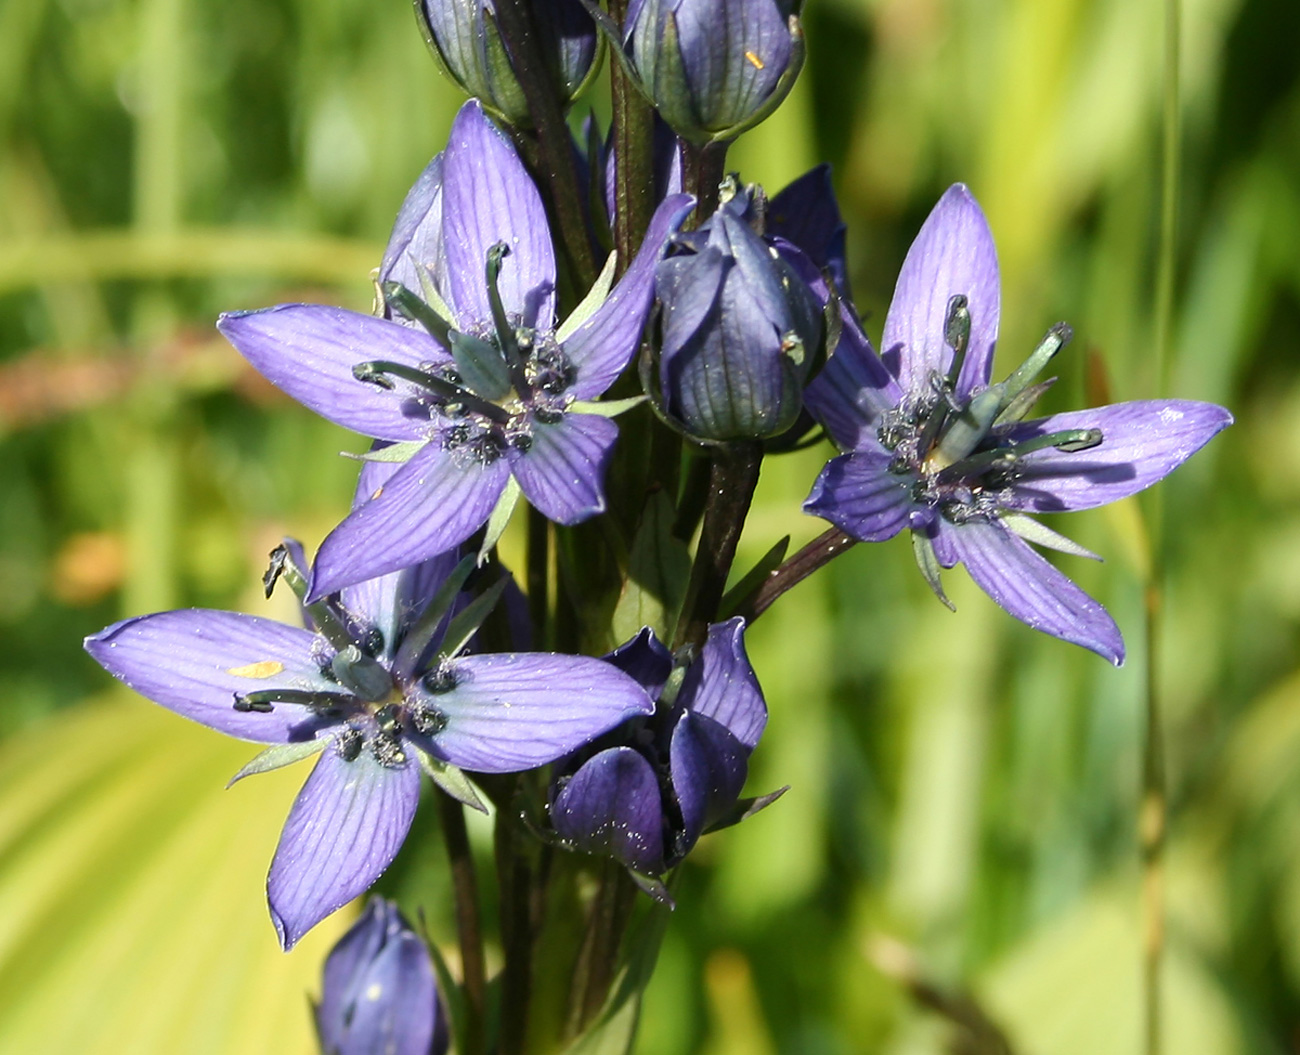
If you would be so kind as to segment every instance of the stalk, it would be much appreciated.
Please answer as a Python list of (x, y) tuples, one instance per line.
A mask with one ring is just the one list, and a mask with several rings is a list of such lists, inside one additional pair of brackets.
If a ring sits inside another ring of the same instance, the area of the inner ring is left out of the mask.
[(462, 805), (446, 794), (435, 789), (443, 832), (449, 858), (454, 891), (457, 928), (461, 952), (466, 1015), (461, 1045), (464, 1055), (486, 1055), (485, 1034), (486, 990), (483, 940), (475, 866), (469, 844)]
[(706, 638), (709, 624), (715, 617), (759, 476), (763, 450), (760, 441), (742, 441), (713, 449), (708, 496), (700, 540), (689, 582), (674, 647), (690, 644), (700, 646)]

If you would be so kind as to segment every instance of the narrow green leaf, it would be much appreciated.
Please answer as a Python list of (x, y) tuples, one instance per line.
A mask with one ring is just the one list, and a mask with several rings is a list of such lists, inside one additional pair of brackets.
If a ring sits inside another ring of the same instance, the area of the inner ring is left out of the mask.
[(328, 739), (323, 738), (293, 743), (272, 745), (262, 751), (240, 769), (228, 782), (226, 786), (230, 787), (240, 780), (251, 775), (263, 773), (289, 765), (320, 752), (326, 745)]
[(611, 252), (597, 278), (583, 299), (555, 332), (556, 339), (562, 344), (585, 322), (595, 313), (608, 297), (613, 284), (617, 260), (617, 253)]
[(495, 505), (488, 521), (483, 541), (478, 553), (477, 564), (481, 567), (485, 562), (507, 527), (519, 500), (521, 490), (515, 477), (511, 475), (508, 479), (505, 489)]
[(592, 414), (609, 418), (614, 418), (646, 402), (648, 397), (643, 395), (632, 397), (597, 402), (589, 401), (575, 401), (568, 406), (570, 412)]
[(690, 557), (685, 544), (671, 533), (676, 513), (666, 492), (660, 491), (648, 500), (642, 522), (633, 541), (628, 560), (628, 575), (614, 612), (611, 628), (616, 641), (628, 640), (646, 625), (664, 635), (672, 618), (681, 606), (690, 572)]
[(941, 568), (930, 539), (923, 532), (914, 530), (911, 533), (913, 551), (917, 564), (931, 589), (939, 600), (952, 611), (956, 611), (955, 605), (948, 599), (943, 589), (941, 579)]
[(345, 457), (356, 460), (372, 462), (393, 463), (403, 463), (407, 461), (430, 441), (424, 440), (412, 440), (395, 442), (384, 447), (360, 453), (348, 452), (339, 452)]
[(452, 657), (464, 649), (480, 628), (500, 599), (509, 581), (508, 577), (502, 576), (453, 618), (439, 647), (438, 652), (441, 657)]
[(764, 556), (725, 594), (720, 603), (719, 613), (720, 619), (725, 619), (742, 609), (753, 593), (759, 589), (769, 576), (783, 561), (790, 542), (788, 534), (770, 548)]
[(789, 784), (761, 796), (740, 799), (719, 819), (704, 830), (705, 835), (736, 825), (760, 812), (772, 804), (789, 790)]
[(435, 758), (416, 746), (416, 753), (422, 769), (440, 789), (462, 804), (485, 814), (489, 813), (474, 785), (462, 770), (455, 766)]
[(1068, 554), (1098, 561), (1103, 560), (1100, 556), (1038, 521), (1022, 514), (1005, 513), (1000, 516), (1003, 524), (1016, 534), (1027, 541)]

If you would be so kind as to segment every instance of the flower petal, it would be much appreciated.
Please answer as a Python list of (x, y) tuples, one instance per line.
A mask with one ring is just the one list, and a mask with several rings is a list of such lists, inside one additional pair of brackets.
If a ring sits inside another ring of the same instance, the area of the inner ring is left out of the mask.
[(508, 479), (509, 467), (504, 457), (486, 465), (443, 449), (436, 438), (399, 468), (390, 479), (325, 538), (317, 555), (309, 597), (312, 601), (346, 586), (408, 567), (435, 556), (463, 542), (487, 520)]
[(949, 299), (958, 293), (966, 295), (971, 318), (970, 345), (955, 391), (960, 400), (988, 382), (998, 330), (1000, 303), (998, 265), (992, 234), (980, 208), (964, 184), (955, 184), (944, 194), (923, 225), (905, 259), (885, 322), (882, 343), (882, 357), (908, 393), (928, 392), (931, 372), (947, 374), (953, 355), (944, 338)]
[(621, 645), (603, 658), (638, 681), (652, 699), (658, 699), (672, 671), (672, 655), (650, 627), (644, 627), (635, 637)]
[(428, 412), (414, 398), (418, 390), (408, 382), (399, 380), (391, 391), (355, 379), (351, 369), (360, 362), (385, 359), (416, 368), (429, 363), (450, 362), (450, 356), (427, 333), (379, 318), (339, 308), (317, 305), (289, 304), (258, 311), (222, 314), (217, 328), (258, 371), (293, 398), (333, 422), (366, 436), (393, 441), (420, 439), (429, 433)]
[(705, 827), (735, 802), (744, 786), (750, 749), (743, 744), (723, 725), (701, 714), (686, 711), (673, 729), (670, 751), (670, 767), (672, 786), (681, 811), (685, 835), (684, 845), (672, 848), (675, 854), (684, 854), (697, 840)]
[(392, 938), (369, 966), (351, 1006), (339, 1055), (370, 1055), (381, 1052), (385, 1055), (432, 1055), (440, 1014), (434, 968), (427, 947), (413, 931), (407, 929)]
[(823, 368), (805, 390), (805, 403), (814, 416), (825, 426), (833, 441), (843, 450), (861, 449), (874, 444), (881, 416), (903, 400), (903, 391), (876, 354), (850, 307), (845, 305), (841, 308), (842, 328), (839, 343)]
[(509, 454), (511, 468), (529, 502), (549, 519), (559, 524), (572, 525), (605, 511), (604, 477), (618, 432), (617, 425), (610, 419), (593, 414), (567, 413), (559, 423), (552, 425), (534, 424), (531, 447), (526, 453), (513, 449)]
[(513, 772), (533, 768), (559, 758), (629, 718), (652, 712), (654, 704), (635, 680), (604, 661), (589, 657), (531, 653), (472, 655), (456, 661), (451, 669), (457, 684), (450, 691), (422, 698), (447, 719), (445, 727), (429, 739), (434, 755), (461, 768), (478, 772)]
[[(418, 616), (457, 564), (460, 556), (459, 547), (454, 547), (414, 565), (343, 587), (340, 594), (343, 607), (353, 616), (366, 625), (377, 629), (383, 634), (385, 653), (391, 657), (401, 631), (411, 619)], [(353, 511), (368, 502), (372, 495), (384, 488), (401, 465), (396, 462), (363, 462), (353, 503)]]
[(1106, 609), (1020, 539), (997, 523), (972, 521), (958, 526), (944, 521), (940, 529), (958, 560), (965, 565), (973, 580), (1002, 608), (1031, 627), (1092, 650), (1117, 666), (1123, 663), (1125, 651), (1121, 633)]
[(283, 947), (288, 950), (317, 923), (368, 889), (393, 860), (411, 825), (419, 797), (419, 769), (412, 761), (396, 768), (382, 765), (366, 750), (353, 761), (345, 761), (335, 749), (325, 749), (292, 806), (268, 874), (267, 891), (272, 918)]
[(913, 476), (891, 472), (892, 454), (878, 447), (833, 458), (822, 471), (803, 505), (804, 512), (827, 520), (855, 538), (864, 541), (883, 541), (892, 537), (909, 524), (909, 516), (915, 505), (912, 499)]
[(1010, 507), (1041, 512), (1088, 509), (1127, 497), (1164, 478), (1233, 421), (1230, 412), (1214, 404), (1181, 400), (1155, 400), (1125, 403), (1057, 415), (1019, 425), (1006, 436), (1012, 443), (1063, 430), (1098, 428), (1103, 432), (1103, 443), (1088, 450), (1071, 453), (1050, 448), (1025, 455), (1018, 463), (1012, 501), (1004, 503)]
[(234, 695), (271, 689), (299, 689), (338, 691), (338, 684), (324, 677), (314, 650), (319, 640), (315, 634), (270, 620), (244, 614), (202, 609), (189, 609), (152, 614), (121, 621), (85, 639), (85, 648), (102, 666), (136, 692), (181, 715), (232, 736), (261, 743), (285, 743), (313, 738), (322, 724), (302, 705), (279, 704), (269, 713), (235, 711)]
[(736, 617), (725, 622), (712, 624), (698, 659), (688, 667), (677, 702), (691, 711), (716, 721), (751, 751), (755, 747), (765, 726), (767, 711), (762, 692), (745, 650), (744, 641), (745, 621)]
[(676, 193), (665, 199), (656, 210), (641, 246), (628, 270), (603, 304), (565, 342), (563, 350), (578, 374), (569, 392), (577, 399), (591, 399), (607, 390), (627, 366), (639, 344), (651, 304), (656, 268), (671, 234), (677, 230), (694, 205), (693, 198)]
[(498, 285), (507, 314), (519, 316), (523, 325), (548, 329), (553, 325), (556, 269), (546, 213), (540, 195), (509, 139), (483, 112), (477, 99), (463, 105), (453, 124), (444, 157), (443, 206), (443, 232), (446, 272), (439, 284), (462, 329), (477, 333), (492, 322), (486, 282), (487, 251), (498, 242), (505, 242), (511, 251), (502, 263)]
[(605, 853), (643, 873), (658, 874), (664, 867), (664, 824), (661, 794), (653, 768), (640, 753), (629, 747), (614, 747), (598, 753), (581, 766), (566, 783), (550, 807), (552, 825), (559, 835), (588, 853)]
[(769, 201), (766, 217), (766, 233), (789, 241), (804, 251), (817, 267), (829, 269), (839, 292), (846, 300), (851, 299), (845, 255), (846, 226), (841, 215), (831, 181), (831, 165), (823, 163), (794, 180)]
[(408, 193), (395, 221), (380, 269), (379, 279), (397, 281), (418, 294), (422, 285), (417, 267), (427, 267), (429, 276), (444, 273), (446, 268), (442, 242), (442, 195), (443, 163), (442, 154), (437, 154), (423, 171)]

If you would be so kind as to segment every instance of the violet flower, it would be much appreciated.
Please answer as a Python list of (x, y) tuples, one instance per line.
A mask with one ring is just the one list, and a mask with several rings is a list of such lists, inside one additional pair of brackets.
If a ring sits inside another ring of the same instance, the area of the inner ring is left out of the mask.
[(311, 599), (418, 562), (463, 542), (487, 521), (500, 500), (509, 503), (520, 492), (545, 516), (561, 524), (575, 524), (605, 511), (604, 475), (618, 431), (606, 406), (590, 403), (618, 378), (636, 350), (650, 306), (655, 266), (666, 240), (689, 211), (691, 198), (672, 196), (656, 210), (644, 244), (621, 281), (607, 297), (609, 270), (572, 317), (556, 329), (555, 260), (541, 197), (507, 137), (470, 100), (456, 117), (447, 150), (430, 164), (402, 205), (381, 273), (393, 310), (419, 326), (319, 305), (292, 305), (222, 316), (218, 326), (236, 348), (273, 383), (324, 417), (364, 435), (401, 445), (387, 457), (410, 457), (389, 481), (326, 538), (318, 554)]
[(801, 68), (804, 56), (803, 33), (796, 13), (801, 4), (792, 0), (632, 0), (628, 7), (623, 33), (625, 50), (647, 96), (677, 134), (697, 144), (729, 140), (765, 119), (788, 94)]
[[(491, 110), (515, 126), (529, 127), (532, 117), (504, 42), (498, 30), (494, 0), (416, 0), (415, 11), (431, 52), (447, 74), (468, 94), (482, 101)], [(578, 0), (532, 0), (533, 18), (547, 77), (562, 106), (567, 107), (584, 89), (597, 71), (598, 37), (595, 24)]]
[(728, 198), (698, 230), (679, 237), (657, 269), (656, 292), (663, 306), (660, 368), (663, 408), (692, 437), (714, 441), (761, 439), (785, 431), (799, 416), (803, 383), (821, 338), (821, 307), (799, 270), (821, 282), (806, 257), (799, 269), (786, 258), (801, 252), (788, 243), (781, 254), (749, 225), (750, 195), (731, 186)]
[[(488, 773), (521, 771), (552, 762), (626, 719), (652, 709), (640, 684), (601, 659), (538, 653), (464, 655), (463, 651), (506, 580), (452, 618), (456, 594), (473, 564), (445, 555), (304, 606), (310, 631), (242, 613), (196, 609), (165, 612), (123, 620), (86, 639), (86, 648), (101, 665), (135, 691), (181, 715), (235, 737), (271, 745), (234, 779), (284, 765), (315, 753), (320, 756), (290, 811), (266, 883), (271, 914), (283, 946), (288, 950), (316, 923), (367, 889), (392, 861), (407, 834), (418, 802), (421, 768), (454, 793), (463, 782), (457, 769)], [(302, 598), (308, 589), (299, 546), (290, 542), (275, 552), (267, 590), (282, 576)], [(363, 469), (360, 493), (379, 487), (393, 466), (372, 462)]]
[[(585, 852), (608, 854), (643, 875), (660, 875), (683, 858), (706, 829), (735, 822), (738, 797), (746, 780), (748, 759), (764, 730), (767, 714), (762, 692), (743, 647), (744, 620), (738, 618), (712, 625), (697, 660), (682, 668), (648, 628), (606, 658), (637, 679), (660, 704), (655, 716), (630, 721), (559, 767), (563, 771), (552, 786), (550, 812), (553, 828), (562, 839)], [(756, 800), (760, 809), (777, 796)]]
[(439, 998), (434, 966), (429, 950), (393, 902), (373, 897), (357, 921), (335, 945), (324, 964), (321, 1003), (314, 1008), (322, 1055), (444, 1055), (449, 1046), (449, 1034), (445, 1013)]
[(883, 354), (879, 359), (848, 313), (838, 350), (805, 394), (807, 403), (845, 454), (829, 461), (804, 504), (804, 511), (822, 517), (857, 539), (881, 542), (910, 527), (919, 565), (940, 598), (939, 569), (963, 563), (976, 583), (1009, 613), (1037, 629), (1090, 649), (1119, 665), (1125, 656), (1121, 634), (1107, 611), (1028, 545), (1028, 541), (1076, 555), (1095, 556), (1027, 515), (1092, 508), (1129, 496), (1163, 478), (1233, 420), (1228, 411), (1214, 404), (1170, 399), (1132, 402), (1023, 421), (1049, 383), (1033, 380), (1069, 337), (1068, 326), (1055, 326), (1026, 363), (1001, 383), (989, 384), (999, 313), (998, 269), (994, 244), (983, 213), (963, 184), (947, 190), (908, 251), (884, 325)]

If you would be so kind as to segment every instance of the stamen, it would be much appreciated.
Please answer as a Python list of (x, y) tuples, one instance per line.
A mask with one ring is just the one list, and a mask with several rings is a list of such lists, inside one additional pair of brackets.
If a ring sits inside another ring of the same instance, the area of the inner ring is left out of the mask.
[(1016, 444), (979, 452), (948, 466), (937, 474), (937, 480), (942, 483), (981, 474), (993, 468), (1002, 468), (1028, 454), (1038, 451), (1053, 448), (1068, 453), (1077, 453), (1100, 445), (1104, 439), (1101, 429), (1085, 429), (1065, 430), (1032, 438)]
[(305, 706), (317, 712), (338, 712), (356, 703), (352, 694), (323, 691), (291, 689), (264, 690), (243, 694), (234, 694), (233, 709), (242, 713), (271, 713), (278, 702)]
[(1000, 413), (1008, 409), (1014, 400), (1024, 392), (1037, 376), (1063, 347), (1072, 339), (1073, 331), (1067, 323), (1061, 322), (1051, 327), (1040, 343), (1021, 366), (1012, 373), (1004, 383), (1004, 395)]
[(442, 402), (452, 402), (463, 405), (467, 409), (499, 424), (507, 424), (512, 416), (501, 407), (480, 397), (441, 377), (406, 365), (389, 361), (376, 360), (359, 363), (353, 366), (352, 373), (357, 380), (391, 390), (395, 387), (389, 377), (399, 377), (427, 390)]
[[(268, 598), (279, 579), (283, 578), (301, 602), (305, 601), (308, 590), (307, 574), (297, 564), (287, 544), (281, 544), (271, 551), (269, 568), (262, 578)], [(318, 630), (336, 649), (343, 649), (352, 644), (352, 637), (343, 618), (327, 598), (310, 605), (303, 604), (304, 610)]]
[(968, 308), (968, 298), (963, 294), (954, 294), (949, 301), (944, 334), (945, 342), (954, 350), (954, 357), (948, 374), (949, 390), (955, 390), (968, 349), (971, 327), (971, 317)]

